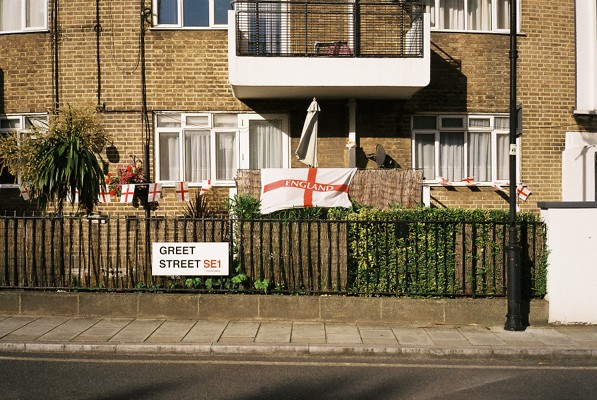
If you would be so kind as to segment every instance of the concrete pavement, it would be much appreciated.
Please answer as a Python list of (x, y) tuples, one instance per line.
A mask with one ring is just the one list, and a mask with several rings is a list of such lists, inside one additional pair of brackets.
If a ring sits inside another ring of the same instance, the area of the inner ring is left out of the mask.
[(505, 331), (502, 326), (458, 325), (414, 325), (391, 323), (381, 323), (262, 320), (151, 319), (57, 316), (0, 315), (0, 352), (60, 352), (64, 353), (93, 352), (124, 354), (196, 354), (229, 355), (233, 354), (294, 355), (381, 355), (401, 357), (431, 356), (438, 357), (510, 358), (546, 360), (567, 359), (583, 359), (597, 362), (597, 326), (531, 326), (521, 332)]

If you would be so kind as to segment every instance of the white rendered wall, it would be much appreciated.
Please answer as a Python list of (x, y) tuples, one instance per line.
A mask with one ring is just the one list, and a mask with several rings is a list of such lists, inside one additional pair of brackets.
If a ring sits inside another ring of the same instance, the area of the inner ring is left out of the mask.
[(547, 225), (547, 242), (550, 253), (548, 261), (547, 288), (549, 304), (549, 322), (565, 324), (597, 324), (597, 208), (548, 208), (540, 211)]
[(575, 113), (582, 114), (594, 114), (597, 108), (597, 17), (596, 2), (592, 0), (579, 0), (575, 1), (576, 19), (576, 85), (577, 91), (576, 108)]
[(566, 136), (565, 149), (562, 154), (562, 197), (563, 201), (595, 201), (595, 154), (597, 151), (597, 133), (585, 132), (567, 132)]

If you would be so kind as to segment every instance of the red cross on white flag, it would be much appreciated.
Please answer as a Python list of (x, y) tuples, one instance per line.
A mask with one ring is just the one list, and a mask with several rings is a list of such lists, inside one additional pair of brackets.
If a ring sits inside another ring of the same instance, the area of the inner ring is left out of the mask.
[(532, 193), (528, 188), (521, 185), (518, 185), (516, 189), (517, 195), (518, 197), (524, 201), (528, 200), (527, 199)]
[(494, 183), (492, 184), (492, 188), (493, 188), (497, 191), (505, 191), (505, 189), (500, 185), (496, 183)]
[(295, 168), (287, 169), (277, 168), (275, 169), (261, 169), (261, 176), (261, 214), (267, 214), (278, 210), (294, 208), (325, 207), (351, 207), (348, 191), (351, 180), (356, 172), (356, 168)]
[(121, 187), (121, 192), (120, 203), (132, 203), (134, 195), (135, 189), (135, 185), (133, 184), (123, 184)]
[(436, 178), (439, 182), (440, 184), (445, 186), (448, 185), (449, 185), (449, 180), (443, 177), (440, 176)]
[(162, 184), (160, 183), (151, 183), (149, 185), (148, 198), (148, 202), (157, 202), (160, 200), (161, 196), (162, 188)]
[(202, 183), (200, 191), (201, 196), (202, 195), (206, 192), (212, 188), (211, 180), (203, 180)]
[(461, 181), (467, 185), (473, 185), (474, 183), (474, 177), (466, 177), (462, 179), (463, 180)]
[(20, 188), (20, 192), (23, 199), (23, 200), (27, 201), (30, 200), (30, 196), (28, 188), (25, 186), (21, 185)]
[(70, 203), (78, 203), (79, 201), (79, 193), (78, 188), (75, 188), (75, 190), (74, 199), (72, 193), (70, 188), (69, 188), (67, 196), (67, 201)]
[(176, 196), (177, 200), (182, 201), (189, 201), (189, 194), (188, 183), (184, 182), (176, 182)]
[(109, 191), (105, 185), (100, 185), (99, 193), (98, 195), (98, 199), (99, 203), (110, 203), (111, 201), (111, 197)]

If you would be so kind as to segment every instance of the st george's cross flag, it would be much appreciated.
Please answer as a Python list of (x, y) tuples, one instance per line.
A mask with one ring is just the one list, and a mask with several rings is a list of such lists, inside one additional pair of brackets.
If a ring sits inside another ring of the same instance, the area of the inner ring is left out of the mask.
[(184, 201), (182, 202), (188, 201), (190, 200), (189, 193), (188, 183), (186, 182), (176, 182), (175, 186), (176, 188), (176, 197), (178, 201)]
[(100, 185), (99, 189), (98, 198), (99, 203), (109, 203), (111, 202), (111, 198), (110, 193), (106, 185)]
[(348, 194), (349, 186), (356, 172), (356, 168), (293, 168), (289, 169), (275, 168), (275, 169), (261, 169), (261, 215), (284, 209), (319, 207), (352, 207)]
[(28, 187), (24, 185), (22, 185), (19, 187), (22, 198), (26, 201), (30, 200), (30, 193)]
[(159, 202), (160, 198), (161, 198), (162, 188), (162, 184), (160, 183), (151, 183), (149, 184), (148, 193), (148, 202)]
[(521, 200), (526, 201), (527, 199), (532, 193), (527, 187), (520, 185), (518, 185), (516, 189), (517, 196), (521, 199)]
[(124, 184), (122, 185), (121, 186), (121, 192), (120, 203), (132, 203), (133, 201), (135, 190), (135, 185), (133, 184)]
[(203, 180), (201, 184), (200, 194), (202, 195), (204, 194), (211, 189), (212, 189), (212, 185), (211, 180)]

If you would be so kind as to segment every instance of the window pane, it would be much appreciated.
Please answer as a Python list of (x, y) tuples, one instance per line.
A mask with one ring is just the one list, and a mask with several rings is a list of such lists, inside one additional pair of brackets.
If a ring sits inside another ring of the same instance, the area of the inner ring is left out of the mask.
[(488, 128), (491, 126), (489, 118), (469, 118), (469, 128)]
[(199, 127), (208, 127), (209, 125), (209, 118), (206, 114), (201, 116), (186, 116), (185, 122), (186, 121), (186, 126)]
[(25, 127), (26, 129), (30, 129), (35, 128), (41, 130), (47, 130), (49, 126), (48, 123), (47, 117), (35, 116), (28, 116), (30, 117), (25, 117)]
[(178, 25), (178, 4), (177, 0), (158, 0), (158, 24), (171, 24)]
[(157, 115), (157, 126), (158, 128), (167, 127), (180, 127), (181, 125), (181, 118), (179, 114), (173, 115), (163, 114), (159, 114), (161, 115)]
[(281, 120), (259, 121), (250, 121), (249, 136), (249, 168), (253, 169), (270, 168), (283, 168), (283, 150)]
[(0, 128), (3, 129), (20, 129), (21, 127), (21, 123), (20, 118), (12, 118), (8, 119), (0, 119)]
[(459, 182), (463, 179), (464, 159), (464, 133), (442, 133), (440, 136), (440, 176), (449, 180), (450, 181)]
[(211, 164), (210, 151), (210, 131), (192, 130), (186, 130), (185, 135), (185, 180), (189, 182), (199, 182), (207, 179), (211, 179), (210, 168)]
[(440, 2), (440, 29), (445, 29), (464, 30), (464, 0), (445, 0)]
[(509, 118), (507, 117), (495, 117), (495, 127), (496, 129), (505, 130), (509, 130)]
[(510, 22), (509, 24), (510, 16), (510, 0), (497, 0), (497, 29), (510, 29)]
[(491, 30), (491, 18), (492, 20), (491, 11), (492, 7), (491, 0), (467, 0), (467, 21), (469, 30)]
[(497, 134), (496, 146), (497, 160), (497, 176), (496, 176), (498, 180), (509, 180), (509, 134)]
[(179, 161), (179, 133), (159, 133), (159, 155), (160, 175), (159, 180), (169, 180), (176, 181), (180, 180)]
[(21, 23), (22, 17), (22, 0), (0, 0), (0, 31), (16, 31), (22, 29)]
[(464, 126), (463, 118), (461, 117), (440, 117), (441, 121), (441, 127), (444, 128), (463, 128)]
[(436, 13), (435, 15), (436, 9), (436, 1), (434, 0), (425, 0), (426, 10), (429, 15), (430, 23), (430, 27), (435, 29), (436, 25)]
[(231, 0), (214, 0), (214, 6), (215, 10), (214, 21), (215, 24), (228, 24), (227, 18), (227, 14), (231, 7)]
[(215, 128), (237, 128), (238, 124), (238, 118), (236, 114), (214, 114), (213, 117), (214, 122), (213, 123)]
[(437, 120), (435, 116), (415, 116), (417, 117), (413, 117), (413, 129), (436, 129), (436, 120)]
[(431, 134), (417, 134), (415, 137), (415, 169), (419, 170), (423, 170), (423, 179), (435, 179), (435, 153), (434, 149), (435, 143), (435, 135)]
[(492, 181), (491, 174), (491, 133), (469, 133), (468, 150), (468, 175), (473, 177), (476, 182), (488, 182)]
[(216, 135), (216, 179), (221, 180), (232, 180), (237, 169), (237, 158), (236, 132), (218, 132)]
[(183, 0), (183, 26), (188, 27), (209, 27), (209, 0)]
[(42, 28), (46, 26), (46, 0), (27, 0), (27, 28)]

